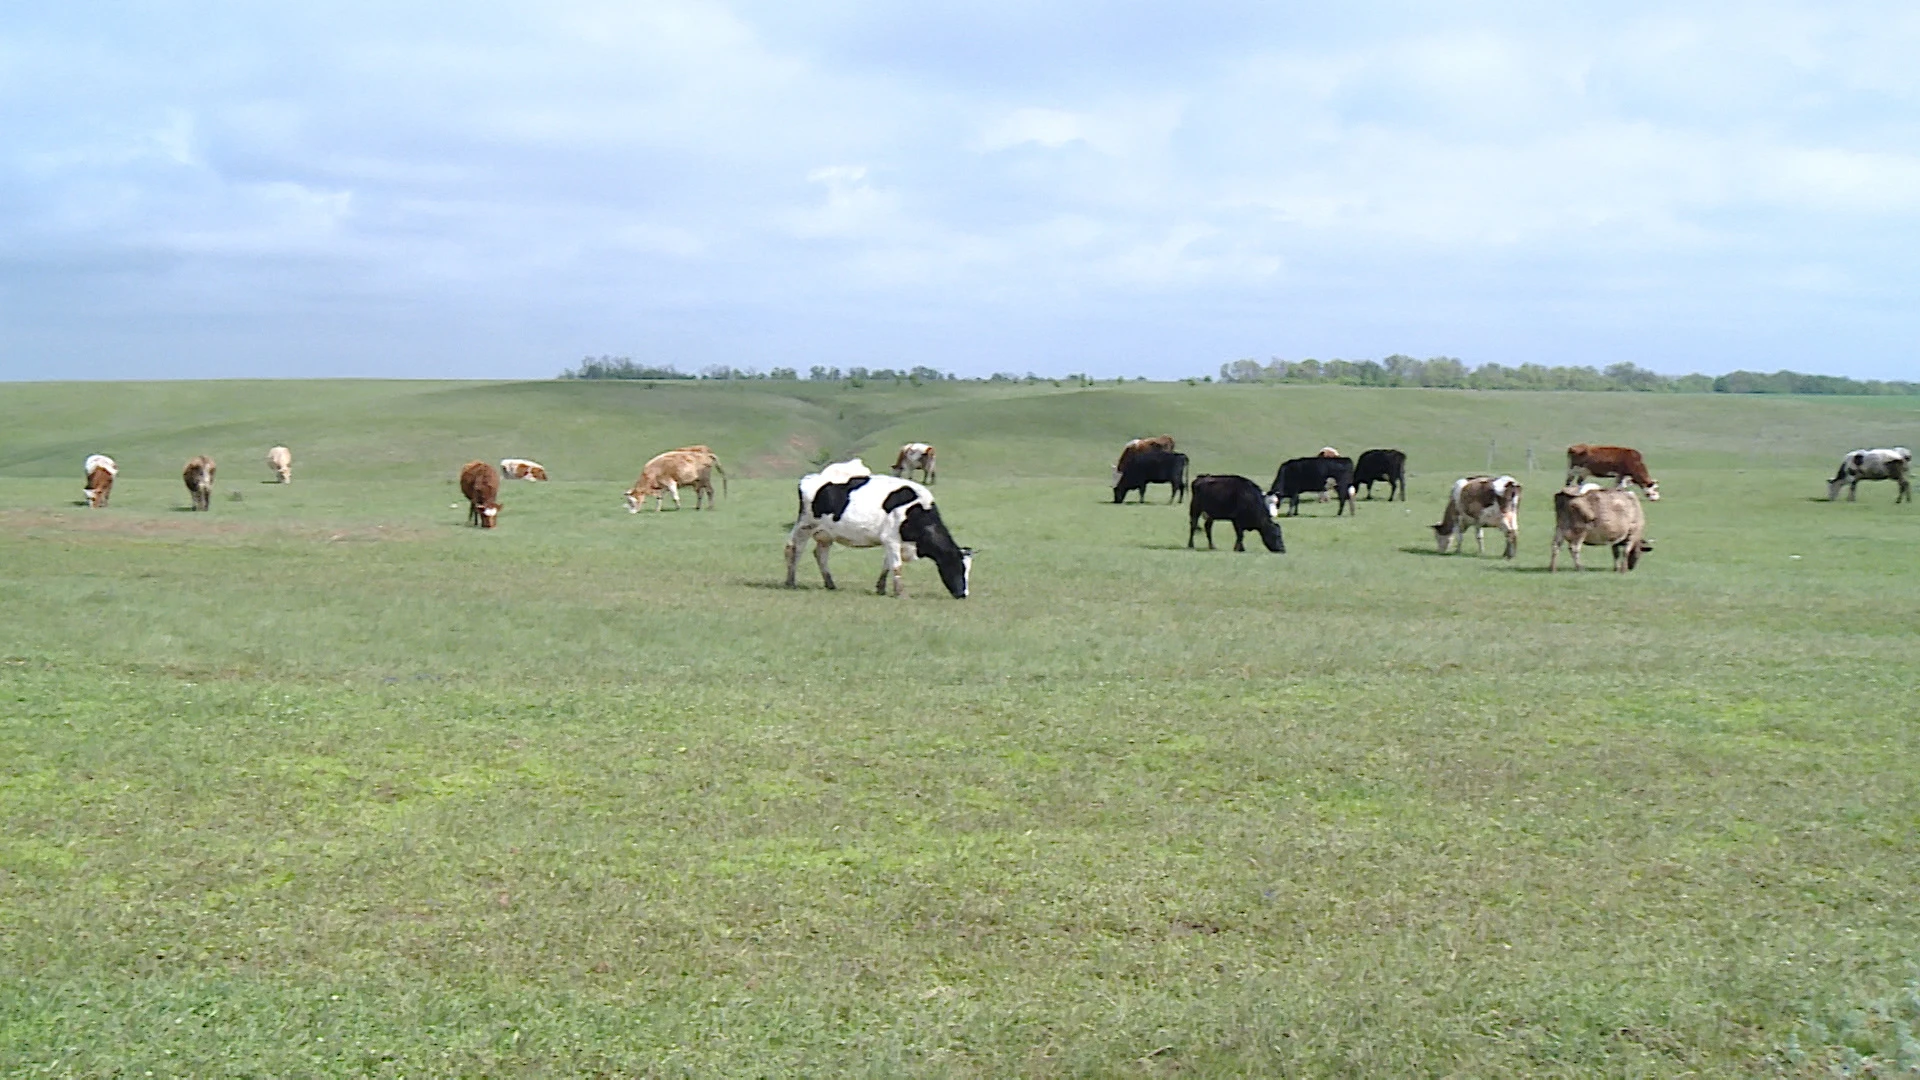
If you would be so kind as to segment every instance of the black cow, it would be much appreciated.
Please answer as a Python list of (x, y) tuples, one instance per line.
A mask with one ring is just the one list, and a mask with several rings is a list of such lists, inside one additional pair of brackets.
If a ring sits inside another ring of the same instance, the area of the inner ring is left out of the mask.
[(1140, 454), (1127, 463), (1113, 489), (1114, 504), (1122, 503), (1127, 493), (1136, 490), (1140, 492), (1140, 502), (1144, 503), (1146, 488), (1149, 483), (1169, 483), (1172, 488), (1169, 503), (1184, 499), (1187, 487), (1185, 476), (1189, 458), (1183, 453), (1155, 450)]
[(1215, 550), (1211, 532), (1215, 520), (1227, 520), (1236, 531), (1235, 552), (1244, 552), (1244, 532), (1257, 531), (1270, 552), (1286, 553), (1280, 526), (1273, 518), (1273, 505), (1252, 479), (1234, 475), (1204, 475), (1192, 481), (1189, 508), (1190, 524), (1188, 546), (1194, 548), (1194, 533), (1202, 528), (1200, 519), (1205, 518), (1204, 527), (1210, 550)]
[(1352, 459), (1344, 457), (1315, 457), (1289, 459), (1280, 466), (1269, 494), (1290, 503), (1289, 516), (1297, 515), (1300, 496), (1325, 491), (1328, 481), (1333, 481), (1340, 501), (1336, 517), (1352, 508), (1357, 516), (1357, 505), (1354, 501), (1354, 465)]
[(1354, 484), (1367, 486), (1369, 501), (1373, 498), (1371, 489), (1374, 482), (1389, 482), (1389, 501), (1393, 501), (1397, 490), (1401, 502), (1406, 500), (1405, 479), (1406, 453), (1396, 449), (1371, 449), (1362, 453), (1354, 468)]

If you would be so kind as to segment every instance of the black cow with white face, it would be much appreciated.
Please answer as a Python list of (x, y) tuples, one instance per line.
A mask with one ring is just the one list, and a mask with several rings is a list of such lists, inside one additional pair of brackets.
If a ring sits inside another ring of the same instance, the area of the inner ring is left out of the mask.
[(1287, 460), (1280, 467), (1268, 494), (1290, 503), (1289, 516), (1297, 516), (1300, 497), (1324, 491), (1330, 481), (1334, 484), (1340, 501), (1336, 517), (1351, 509), (1357, 514), (1357, 506), (1354, 501), (1354, 464), (1351, 458), (1318, 456)]
[(895, 597), (904, 596), (901, 568), (917, 557), (933, 560), (949, 593), (958, 600), (969, 594), (972, 551), (957, 545), (944, 525), (930, 490), (915, 482), (892, 476), (874, 476), (857, 460), (835, 464), (800, 480), (798, 514), (786, 544), (787, 586), (794, 587), (799, 551), (808, 538), (814, 541), (816, 558), (826, 589), (836, 588), (828, 566), (829, 551), (835, 542), (858, 548), (883, 547), (885, 554), (876, 592), (884, 595), (890, 574)]
[(1122, 503), (1128, 493), (1137, 490), (1140, 494), (1139, 502), (1144, 503), (1147, 486), (1152, 483), (1168, 483), (1172, 489), (1168, 503), (1177, 502), (1184, 498), (1187, 490), (1186, 473), (1189, 458), (1183, 453), (1160, 450), (1150, 450), (1137, 455), (1127, 462), (1113, 488), (1113, 503)]
[(1203, 475), (1192, 482), (1188, 506), (1190, 523), (1188, 546), (1194, 548), (1194, 533), (1202, 528), (1202, 518), (1210, 550), (1215, 550), (1211, 530), (1216, 519), (1231, 523), (1236, 533), (1235, 552), (1244, 552), (1244, 534), (1248, 531), (1257, 532), (1270, 552), (1286, 553), (1280, 526), (1273, 518), (1274, 504), (1251, 479), (1236, 475)]

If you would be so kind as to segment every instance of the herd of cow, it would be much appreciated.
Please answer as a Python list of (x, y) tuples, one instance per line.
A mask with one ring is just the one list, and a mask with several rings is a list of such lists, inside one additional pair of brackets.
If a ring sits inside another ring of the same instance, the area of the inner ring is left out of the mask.
[[(969, 593), (972, 550), (956, 544), (940, 516), (929, 487), (936, 479), (934, 446), (916, 442), (902, 446), (889, 476), (875, 476), (859, 458), (832, 464), (799, 480), (797, 516), (786, 543), (787, 585), (793, 586), (800, 550), (811, 540), (824, 584), (835, 588), (827, 560), (832, 544), (885, 549), (877, 592), (904, 595), (901, 569), (916, 557), (932, 560), (950, 594), (961, 599)], [(1244, 551), (1245, 533), (1256, 533), (1270, 552), (1285, 553), (1280, 506), (1296, 517), (1301, 497), (1337, 498), (1336, 517), (1356, 511), (1359, 485), (1388, 484), (1387, 502), (1406, 500), (1406, 453), (1396, 449), (1368, 449), (1356, 461), (1327, 446), (1313, 456), (1285, 460), (1267, 490), (1239, 475), (1201, 475), (1187, 482), (1188, 456), (1177, 451), (1171, 435), (1134, 439), (1124, 446), (1111, 474), (1114, 504), (1137, 491), (1142, 504), (1149, 484), (1170, 485), (1169, 502), (1187, 501), (1189, 520), (1188, 548), (1202, 532), (1213, 550), (1213, 524), (1222, 520), (1235, 528), (1235, 551)], [(1576, 570), (1585, 544), (1610, 545), (1616, 570), (1631, 570), (1651, 547), (1639, 494), (1658, 502), (1660, 492), (1640, 453), (1630, 447), (1570, 445), (1565, 486), (1554, 494), (1555, 524), (1548, 569), (1556, 569), (1561, 546), (1569, 548)], [(1500, 528), (1508, 560), (1517, 555), (1520, 483), (1511, 475), (1475, 475), (1455, 480), (1434, 532), (1441, 555), (1462, 550), (1467, 529), (1475, 532), (1477, 552), (1484, 554), (1484, 529)], [(679, 509), (681, 486), (695, 490), (695, 509), (715, 507), (712, 475), (727, 476), (711, 448), (692, 444), (650, 458), (625, 497), (628, 512), (639, 512), (651, 496), (662, 511), (669, 496)], [(483, 461), (468, 462), (459, 473), (459, 486), (469, 505), (468, 524), (488, 529), (497, 525), (502, 478), (545, 482), (547, 470), (528, 458), (506, 458), (497, 468)], [(1844, 485), (1852, 502), (1860, 480), (1894, 480), (1897, 502), (1911, 502), (1911, 450), (1895, 447), (1850, 452), (1829, 484), (1828, 498), (1835, 501)], [(94, 453), (84, 463), (86, 506), (105, 508), (119, 469), (111, 457)], [(195, 511), (209, 510), (216, 463), (201, 454), (188, 461), (182, 475)], [(292, 453), (276, 445), (266, 459), (280, 483), (291, 483)], [(1592, 482), (1614, 477), (1612, 489)]]

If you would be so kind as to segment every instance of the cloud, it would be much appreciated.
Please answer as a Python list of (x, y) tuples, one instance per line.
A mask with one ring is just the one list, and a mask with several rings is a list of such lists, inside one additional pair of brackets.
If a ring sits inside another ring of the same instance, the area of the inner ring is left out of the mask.
[[(1058, 366), (1183, 374), (1228, 355), (1442, 353), (1480, 360), (1600, 362), (1626, 344), (1653, 367), (1849, 364), (1882, 375), (1904, 367), (1882, 283), (1911, 279), (1910, 236), (1920, 222), (1919, 74), (1907, 60), (1920, 40), (1920, 14), (1895, 6), (1626, 4), (1597, 11), (1385, 4), (1349, 9), (1210, 0), (1180, 9), (1125, 1), (1100, 12), (1053, 2), (718, 4), (688, 0), (263, 8), (182, 1), (127, 9), (83, 3), (35, 8), (0, 30), (0, 243), (0, 315), (39, 351), (12, 351), (0, 376), (44, 373), (61, 354), (114, 355), (164, 303), (178, 354), (241, 365), (316, 309), (374, 328), (410, 374), (546, 374), (590, 351), (730, 364), (775, 340), (797, 367), (863, 350), (971, 371)], [(1874, 312), (1874, 330), (1851, 342), (1849, 312)], [(300, 370), (334, 371), (324, 337)], [(1567, 318), (1606, 331), (1597, 345), (1568, 332)]]

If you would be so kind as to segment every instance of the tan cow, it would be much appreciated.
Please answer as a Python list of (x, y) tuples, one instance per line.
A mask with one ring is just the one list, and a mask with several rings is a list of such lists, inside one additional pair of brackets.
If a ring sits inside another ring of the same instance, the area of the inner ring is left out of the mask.
[(708, 510), (715, 508), (715, 497), (710, 475), (719, 472), (725, 485), (726, 477), (718, 462), (717, 457), (708, 447), (698, 444), (661, 453), (646, 463), (639, 479), (624, 495), (629, 513), (635, 513), (644, 508), (645, 500), (650, 496), (658, 499), (657, 510), (664, 510), (665, 499), (671, 495), (678, 510), (680, 506), (679, 486), (692, 485), (696, 494), (696, 510), (700, 509), (701, 495), (705, 495)]
[(1580, 553), (1583, 543), (1603, 543), (1611, 545), (1615, 570), (1624, 573), (1635, 568), (1641, 553), (1652, 550), (1652, 544), (1645, 540), (1645, 516), (1636, 491), (1625, 487), (1604, 488), (1594, 484), (1584, 484), (1577, 488), (1569, 487), (1554, 495), (1556, 523), (1548, 570), (1556, 570), (1558, 550), (1563, 542), (1570, 548), (1575, 570), (1581, 570)]
[(103, 508), (107, 506), (112, 486), (117, 473), (117, 466), (108, 455), (95, 454), (89, 456), (84, 462), (84, 472), (86, 476), (86, 487), (83, 492), (88, 508)]
[(476, 460), (464, 465), (459, 477), (460, 489), (469, 502), (468, 524), (490, 529), (496, 527), (499, 510), (498, 496), (501, 480), (499, 473), (488, 463)]
[(269, 451), (267, 462), (272, 470), (278, 477), (278, 482), (283, 484), (290, 483), (292, 458), (290, 450), (284, 446), (275, 446)]
[(182, 472), (183, 480), (192, 500), (192, 508), (196, 511), (206, 511), (210, 509), (210, 502), (216, 467), (212, 459), (202, 454), (189, 460)]

